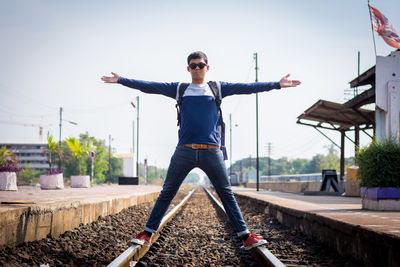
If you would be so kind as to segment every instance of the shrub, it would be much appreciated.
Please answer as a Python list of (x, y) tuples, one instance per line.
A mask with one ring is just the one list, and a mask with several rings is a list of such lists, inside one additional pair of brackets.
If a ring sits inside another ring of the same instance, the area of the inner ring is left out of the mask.
[(31, 182), (32, 182), (33, 179), (35, 175), (35, 171), (31, 168), (31, 164), (27, 164), (25, 165), (24, 166), (24, 170), (18, 173), (17, 175), (18, 181)]
[(400, 145), (392, 140), (384, 140), (380, 141), (374, 141), (368, 146), (360, 150), (356, 157), (356, 162), (359, 167), (359, 174), (361, 177), (360, 185), (367, 187), (400, 187)]
[(4, 146), (0, 148), (0, 172), (19, 172), (23, 171), (23, 169), (18, 167), (18, 162), (13, 153), (6, 148), (6, 146)]

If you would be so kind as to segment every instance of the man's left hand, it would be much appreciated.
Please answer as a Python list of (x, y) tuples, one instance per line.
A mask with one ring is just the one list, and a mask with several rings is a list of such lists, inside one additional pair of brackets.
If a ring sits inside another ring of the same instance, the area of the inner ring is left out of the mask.
[(280, 86), (281, 88), (288, 87), (294, 87), (301, 84), (302, 83), (298, 80), (290, 80), (288, 79), (290, 75), (291, 74), (287, 74), (287, 75), (283, 77), (280, 81)]

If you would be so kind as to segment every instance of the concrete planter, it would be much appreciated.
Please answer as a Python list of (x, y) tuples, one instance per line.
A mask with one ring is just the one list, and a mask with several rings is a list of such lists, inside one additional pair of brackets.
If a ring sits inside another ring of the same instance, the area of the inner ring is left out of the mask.
[(379, 188), (377, 187), (373, 188), (361, 187), (362, 207), (364, 209), (372, 210), (391, 211), (400, 211), (400, 188), (391, 187), (387, 187)]
[(0, 172), (0, 190), (15, 191), (17, 191), (17, 177), (16, 172)]
[(74, 188), (86, 188), (90, 187), (90, 177), (88, 176), (71, 176), (71, 184), (70, 186)]
[(58, 173), (60, 174), (52, 174), (46, 175), (48, 174), (42, 175), (40, 177), (40, 183), (41, 189), (62, 189), (64, 188), (63, 173)]

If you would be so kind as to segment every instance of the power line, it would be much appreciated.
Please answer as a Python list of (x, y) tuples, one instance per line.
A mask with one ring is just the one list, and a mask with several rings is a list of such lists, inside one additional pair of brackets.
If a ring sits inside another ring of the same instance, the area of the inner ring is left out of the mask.
[[(25, 94), (20, 93), (18, 90), (13, 89), (8, 86), (1, 83), (0, 82), (0, 87), (4, 89), (6, 89), (1, 93), (5, 93), (9, 95), (12, 99), (16, 99), (21, 100), (21, 98), (26, 98), (23, 101), (31, 104), (33, 100), (33, 102), (47, 108), (52, 109), (58, 110), (58, 107), (55, 107), (44, 104), (37, 100)], [(91, 108), (74, 108), (64, 107), (64, 109), (68, 109), (69, 112), (74, 113), (78, 113), (76, 112), (83, 113), (81, 112), (88, 113), (95, 113), (104, 111), (108, 111), (109, 109), (122, 108), (125, 106), (126, 102), (120, 102), (118, 103), (110, 104), (103, 106)], [(5, 107), (8, 110), (3, 110), (3, 112), (18, 116), (34, 117), (49, 116), (47, 115), (40, 115), (34, 116), (20, 115), (16, 113), (11, 112), (7, 111), (11, 108)], [(4, 106), (4, 103), (1, 104)]]
[[(54, 116), (56, 115), (52, 113), (40, 115), (24, 115), (20, 113), (10, 112), (5, 106), (5, 109), (4, 109), (0, 107), (0, 112), (6, 113), (13, 116), (23, 117), (38, 118), (49, 117)], [(3, 103), (2, 106), (4, 107)]]
[(122, 108), (128, 107), (129, 102), (128, 104), (125, 100), (125, 102), (122, 102), (99, 107), (89, 108), (78, 109), (76, 108), (65, 108), (63, 109), (68, 109), (69, 112), (74, 113), (78, 113), (76, 112), (83, 113), (81, 112), (88, 113), (95, 113), (103, 111), (108, 111), (109, 109)]
[[(12, 96), (13, 95), (17, 97), (19, 99), (17, 100), (22, 100), (30, 104), (31, 104), (32, 101), (36, 103), (34, 104), (38, 104), (44, 107), (51, 109), (57, 109), (56, 107), (50, 106), (46, 104), (44, 104), (36, 99), (29, 96), (25, 93), (19, 92), (19, 91), (1, 83), (0, 82), (0, 87), (1, 87), (7, 91), (4, 91), (3, 89), (3, 93), (7, 93), (8, 90), (8, 94)], [(30, 90), (25, 90), (28, 91)]]

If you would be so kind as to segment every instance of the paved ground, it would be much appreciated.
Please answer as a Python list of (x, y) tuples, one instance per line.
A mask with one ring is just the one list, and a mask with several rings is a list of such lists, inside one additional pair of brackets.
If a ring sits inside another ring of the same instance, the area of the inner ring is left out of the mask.
[(134, 195), (141, 195), (150, 192), (158, 192), (161, 190), (161, 186), (125, 185), (121, 186), (119, 185), (105, 185), (101, 186), (96, 186), (88, 188), (75, 188), (65, 187), (64, 189), (48, 190), (43, 190), (39, 187), (27, 186), (19, 186), (17, 191), (0, 191), (0, 202), (35, 202), (35, 204), (68, 201), (95, 199), (115, 196)]
[(357, 197), (325, 196), (307, 196), (300, 194), (296, 194), (267, 191), (261, 191), (257, 192), (256, 189), (236, 187), (233, 187), (234, 192), (259, 199), (281, 206), (310, 213), (316, 214), (336, 220), (363, 227), (373, 231), (382, 232), (400, 238), (400, 212), (376, 211), (362, 210), (361, 198)]
[(98, 218), (117, 213), (130, 206), (152, 201), (157, 198), (158, 194), (161, 190), (161, 186), (106, 185), (102, 186), (96, 186), (89, 188), (71, 188), (67, 187), (60, 190), (42, 190), (38, 187), (20, 186), (17, 191), (0, 191), (0, 245), (13, 246), (29, 241), (40, 240), (50, 234), (55, 237), (82, 224), (87, 224), (98, 219)]

